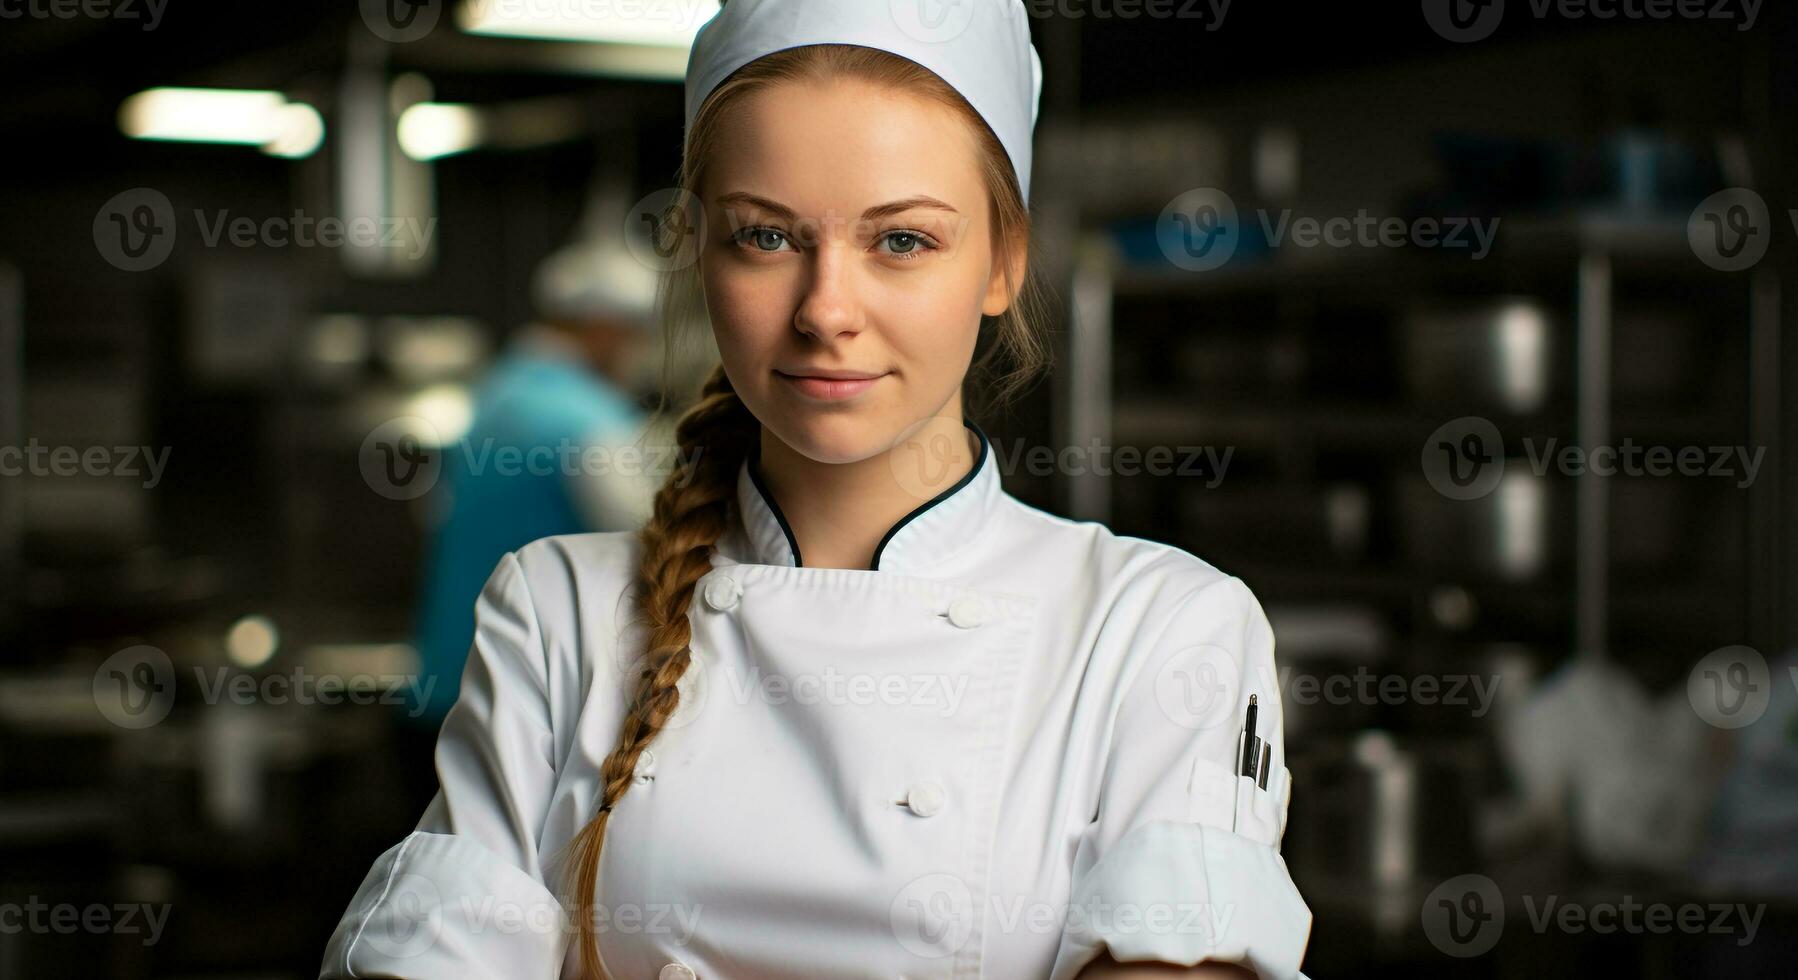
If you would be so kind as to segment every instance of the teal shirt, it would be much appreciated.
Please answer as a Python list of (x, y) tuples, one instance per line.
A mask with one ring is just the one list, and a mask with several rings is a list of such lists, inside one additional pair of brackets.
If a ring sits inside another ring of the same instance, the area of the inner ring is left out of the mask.
[(569, 492), (569, 483), (578, 477), (583, 439), (602, 429), (642, 425), (643, 413), (631, 399), (565, 352), (516, 343), (475, 389), (472, 422), (464, 438), (445, 450), (435, 500), (441, 520), (430, 540), (416, 628), (422, 675), (414, 693), (434, 679), (428, 694), (415, 693), (407, 715), (435, 730), (458, 695), (460, 678), (473, 637), (474, 605), (484, 585), (504, 555), (536, 539), (557, 534), (620, 529), (587, 527)]

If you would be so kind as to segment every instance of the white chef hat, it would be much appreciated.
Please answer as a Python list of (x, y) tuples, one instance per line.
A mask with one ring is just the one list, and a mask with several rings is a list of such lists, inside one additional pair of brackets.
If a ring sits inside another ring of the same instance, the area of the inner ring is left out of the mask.
[[(689, 130), (705, 97), (735, 70), (767, 54), (805, 45), (835, 43), (863, 46), (898, 54), (932, 71), (957, 91), (988, 124), (1010, 157), (1025, 201), (1029, 199), (1032, 153), (1031, 138), (1037, 116), (1042, 82), (1041, 62), (1029, 38), (1028, 19), (1023, 0), (962, 0), (953, 4), (922, 0), (731, 0), (699, 30), (690, 53), (685, 80), (685, 121)], [(939, 9), (941, 17), (923, 16), (926, 8)]]
[(658, 282), (656, 273), (621, 245), (608, 240), (571, 242), (545, 259), (534, 272), (532, 286), (534, 304), (540, 316), (579, 323), (603, 320), (645, 331), (654, 330)]
[(538, 316), (579, 323), (605, 321), (650, 332), (657, 328), (656, 307), (659, 282), (657, 272), (639, 259), (620, 238), (621, 229), (627, 235), (635, 228), (628, 223), (631, 195), (628, 180), (619, 173), (603, 171), (595, 175), (573, 240), (544, 259), (533, 272), (532, 297)]

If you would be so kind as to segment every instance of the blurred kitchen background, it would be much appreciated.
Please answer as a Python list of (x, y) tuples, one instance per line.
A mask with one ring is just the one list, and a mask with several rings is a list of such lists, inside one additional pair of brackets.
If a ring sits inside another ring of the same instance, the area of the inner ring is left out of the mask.
[[(1275, 622), (1294, 792), (1283, 853), (1315, 916), (1309, 976), (1790, 976), (1798, 946), (1798, 496), (1784, 478), (1798, 419), (1791, 324), (1798, 294), (1798, 12), (1788, 4), (1513, 4), (1083, 3), (1030, 4), (1047, 78), (1036, 140), (1036, 258), (1056, 316), (1056, 370), (1011, 412), (979, 419), (1002, 453), (1007, 489), (1030, 504), (1184, 547), (1248, 582)], [(716, 4), (676, 0), (622, 21), (603, 4), (383, 0), (291, 3), (18, 0), (0, 5), (0, 424), (0, 606), (0, 977), (279, 978), (315, 976), (324, 941), (373, 858), (412, 827), (432, 784), (409, 702), (390, 694), (420, 672), (419, 611), (447, 486), (416, 492), (394, 470), (468, 429), (477, 382), (557, 299), (581, 303), (583, 283), (545, 282), (546, 258), (610, 254), (678, 165), (685, 45)], [(680, 407), (711, 357), (702, 320), (667, 365), (657, 336), (610, 361), (623, 404)], [(1596, 476), (1560, 462), (1566, 446), (1657, 448), (1702, 472)], [(1133, 473), (1032, 466), (1030, 447), (1162, 450), (1175, 472)], [(1311, 241), (1300, 219), (1394, 220), (1399, 243)], [(382, 240), (322, 245), (299, 224), (374, 222)]]

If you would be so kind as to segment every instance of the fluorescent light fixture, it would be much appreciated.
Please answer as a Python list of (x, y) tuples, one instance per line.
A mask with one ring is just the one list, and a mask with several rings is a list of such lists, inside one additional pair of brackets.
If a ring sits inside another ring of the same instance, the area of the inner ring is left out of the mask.
[(303, 158), (310, 155), (318, 149), (324, 138), (325, 128), (322, 116), (309, 103), (291, 102), (278, 109), (277, 136), (261, 146), (264, 153), (285, 158)]
[(323, 120), (311, 105), (290, 101), (276, 91), (161, 87), (146, 90), (128, 98), (120, 106), (118, 120), (122, 133), (137, 139), (255, 145), (274, 155), (293, 158), (306, 156), (317, 149), (324, 136)]
[(555, 40), (596, 42), (689, 49), (700, 27), (720, 10), (719, 0), (669, 0), (663, 3), (622, 4), (603, 0), (465, 0), (458, 11), (458, 23), (467, 33)]
[(483, 124), (479, 110), (467, 104), (422, 102), (411, 105), (402, 112), (397, 123), (397, 136), (401, 149), (413, 159), (425, 161), (467, 151), (479, 145), (483, 136)]
[(269, 142), (278, 134), (274, 123), (286, 99), (281, 93), (272, 91), (177, 88), (153, 88), (132, 96), (120, 106), (120, 127), (128, 136), (143, 139), (213, 142), (258, 145)]

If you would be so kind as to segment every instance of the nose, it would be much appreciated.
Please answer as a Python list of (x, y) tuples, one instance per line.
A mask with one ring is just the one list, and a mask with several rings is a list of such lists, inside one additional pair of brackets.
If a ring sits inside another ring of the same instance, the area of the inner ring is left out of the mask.
[(849, 245), (828, 238), (813, 249), (809, 281), (795, 313), (794, 329), (825, 344), (841, 336), (857, 333), (862, 329), (862, 314), (853, 280), (855, 272)]

